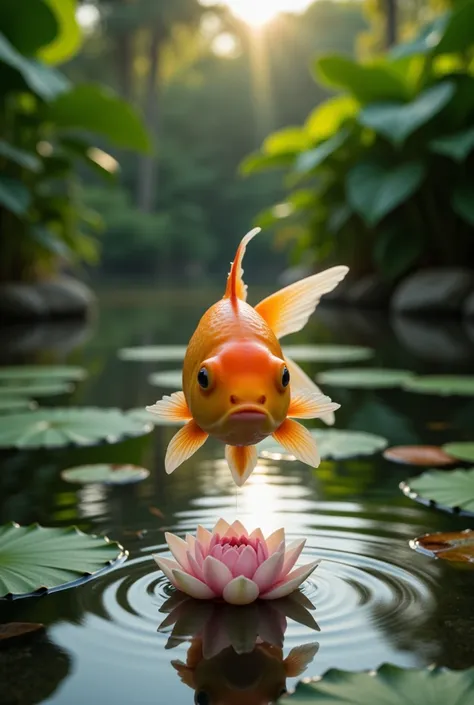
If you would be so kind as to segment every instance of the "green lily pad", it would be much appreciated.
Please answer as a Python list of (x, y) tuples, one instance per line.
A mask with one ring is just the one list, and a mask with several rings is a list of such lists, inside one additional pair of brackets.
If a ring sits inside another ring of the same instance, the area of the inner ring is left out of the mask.
[(370, 348), (357, 346), (327, 345), (291, 345), (283, 348), (284, 354), (296, 361), (308, 362), (335, 363), (339, 363), (360, 361), (370, 359), (375, 355), (375, 351)]
[(142, 481), (148, 477), (150, 473), (147, 469), (133, 465), (95, 464), (75, 467), (66, 469), (61, 472), (61, 476), (66, 482), (81, 484), (96, 484), (115, 485), (130, 484)]
[(434, 375), (430, 376), (413, 377), (405, 380), (402, 387), (410, 392), (446, 396), (452, 396), (456, 395), (463, 396), (474, 396), (474, 376), (450, 375)]
[[(387, 447), (388, 443), (387, 439), (370, 433), (346, 430), (330, 429), (316, 429), (311, 431), (311, 435), (316, 439), (321, 459), (326, 460), (330, 459), (339, 460), (353, 458), (361, 456), (373, 455)], [(295, 456), (287, 451), (270, 437), (269, 437), (257, 445), (259, 456), (274, 460), (296, 460)]]
[(19, 397), (27, 397), (36, 399), (68, 394), (72, 392), (74, 388), (74, 384), (64, 381), (35, 381), (30, 383), (26, 380), (22, 380), (16, 385), (11, 384), (5, 385), (0, 385), (0, 400), (3, 398), (9, 398), (14, 396)]
[(143, 408), (136, 408), (125, 411), (125, 414), (138, 421), (156, 426), (179, 426), (184, 425), (187, 421), (177, 421), (164, 418), (150, 412)]
[(71, 587), (99, 573), (127, 556), (122, 546), (104, 537), (84, 534), (76, 528), (47, 528), (36, 525), (25, 527), (12, 523), (0, 527), (0, 597), (24, 597), (58, 590), (67, 587)]
[(408, 497), (428, 506), (435, 506), (442, 510), (470, 516), (474, 515), (474, 468), (466, 469), (457, 469), (450, 471), (428, 471), (417, 477), (411, 478), (399, 484), (400, 488)]
[(10, 380), (38, 380), (42, 379), (50, 381), (54, 380), (75, 381), (83, 380), (87, 376), (87, 372), (84, 368), (72, 366), (47, 366), (40, 365), (36, 366), (18, 366), (0, 367), (0, 384)]
[(182, 381), (182, 370), (170, 370), (155, 373), (149, 376), (148, 381), (154, 386), (165, 388), (170, 388), (178, 390), (182, 389), (183, 384)]
[(119, 358), (125, 361), (148, 362), (159, 362), (180, 361), (184, 360), (186, 350), (186, 346), (144, 346), (142, 347), (122, 348), (118, 353)]
[(384, 663), (376, 672), (363, 672), (359, 673), (334, 669), (327, 671), (321, 678), (300, 682), (291, 696), (278, 700), (278, 704), (319, 705), (383, 705), (406, 705), (410, 704), (425, 705), (445, 705), (449, 703), (460, 705), (471, 705), (474, 701), (474, 668), (458, 671), (437, 668), (417, 669), (405, 669)]
[(7, 396), (4, 397), (0, 396), (0, 414), (6, 414), (21, 411), (31, 410), (37, 407), (35, 402), (25, 397)]
[(389, 388), (393, 388), (402, 386), (406, 380), (413, 376), (412, 372), (405, 370), (378, 368), (352, 368), (348, 369), (338, 369), (330, 370), (320, 373), (317, 377), (318, 383), (341, 387), (376, 389)]
[(0, 427), (0, 448), (24, 448), (35, 449), (43, 447), (54, 448), (69, 446), (91, 446), (103, 443), (116, 443), (127, 438), (144, 435), (152, 430), (152, 425), (134, 419), (117, 409), (82, 408), (56, 408), (43, 408), (25, 413), (8, 415), (3, 418)]
[(454, 443), (449, 443), (442, 446), (443, 451), (457, 459), (467, 462), (474, 462), (474, 442), (456, 442)]

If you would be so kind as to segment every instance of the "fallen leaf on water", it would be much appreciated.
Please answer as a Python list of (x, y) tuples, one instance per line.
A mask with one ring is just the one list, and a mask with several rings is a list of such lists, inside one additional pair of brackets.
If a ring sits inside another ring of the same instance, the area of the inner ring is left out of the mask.
[(474, 530), (468, 529), (464, 531), (444, 533), (440, 532), (431, 534), (427, 534), (411, 541), (410, 546), (414, 549), (433, 557), (455, 562), (461, 562), (474, 563)]
[(159, 518), (163, 519), (165, 517), (164, 516), (163, 512), (159, 509), (153, 506), (150, 506), (149, 508), (149, 512), (153, 515)]
[(44, 625), (40, 623), (18, 622), (0, 624), (0, 648), (3, 648), (27, 638), (44, 630)]
[(427, 466), (425, 467), (452, 465), (456, 462), (455, 458), (449, 455), (440, 446), (418, 445), (408, 445), (404, 446), (395, 446), (387, 449), (382, 453), (387, 460), (403, 464), (409, 464), (417, 466)]

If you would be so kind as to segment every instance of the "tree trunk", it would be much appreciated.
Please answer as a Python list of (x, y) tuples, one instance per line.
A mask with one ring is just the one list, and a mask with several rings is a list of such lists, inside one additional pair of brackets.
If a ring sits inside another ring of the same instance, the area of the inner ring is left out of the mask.
[[(159, 27), (152, 29), (149, 48), (149, 69), (145, 84), (145, 90), (143, 102), (143, 112), (145, 123), (153, 139), (157, 132), (158, 112), (158, 84), (159, 58), (163, 34)], [(156, 189), (157, 175), (157, 164), (155, 155), (148, 156), (144, 155), (139, 161), (137, 202), (139, 207), (143, 212), (151, 212), (153, 208)]]
[(397, 25), (398, 17), (397, 18), (398, 11), (397, 4), (397, 0), (386, 0), (386, 48), (389, 49), (396, 44), (397, 40)]

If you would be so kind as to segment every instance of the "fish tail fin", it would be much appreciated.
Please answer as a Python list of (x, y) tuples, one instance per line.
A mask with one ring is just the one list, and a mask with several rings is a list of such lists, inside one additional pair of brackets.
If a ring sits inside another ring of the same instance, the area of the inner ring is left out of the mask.
[(261, 231), (261, 228), (255, 228), (245, 235), (242, 239), (239, 245), (228, 276), (226, 289), (224, 298), (228, 298), (234, 301), (240, 299), (245, 301), (247, 296), (247, 287), (243, 281), (243, 275), (242, 262), (246, 249), (246, 247), (250, 240)]

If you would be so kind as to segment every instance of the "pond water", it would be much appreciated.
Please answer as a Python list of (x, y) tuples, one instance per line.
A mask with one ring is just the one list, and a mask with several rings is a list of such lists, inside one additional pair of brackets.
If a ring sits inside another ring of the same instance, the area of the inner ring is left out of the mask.
[[(11, 657), (0, 656), (0, 705), (83, 705), (85, 701), (146, 704), (266, 704), (299, 679), (287, 658), (293, 648), (306, 646), (307, 676), (318, 675), (333, 667), (352, 670), (371, 669), (387, 661), (408, 668), (435, 663), (457, 669), (474, 665), (474, 571), (414, 553), (408, 541), (427, 532), (470, 528), (470, 520), (425, 508), (404, 497), (398, 487), (400, 481), (417, 473), (416, 469), (387, 462), (380, 454), (346, 461), (326, 461), (315, 471), (297, 462), (262, 460), (243, 489), (235, 489), (218, 443), (208, 443), (172, 476), (165, 475), (163, 462), (166, 446), (176, 429), (158, 426), (151, 435), (111, 447), (71, 452), (1, 454), (0, 523), (11, 520), (59, 526), (72, 524), (119, 541), (131, 552), (128, 560), (103, 576), (81, 586), (42, 597), (0, 603), (0, 621), (40, 621), (47, 626), (46, 638), (37, 646), (18, 648)], [(186, 344), (201, 314), (222, 292), (148, 291), (131, 288), (101, 293), (99, 315), (90, 323), (9, 329), (1, 362), (67, 362), (86, 366), (90, 375), (69, 398), (47, 402), (128, 408), (152, 404), (164, 392), (146, 381), (151, 372), (176, 368), (176, 363), (138, 363), (119, 360), (117, 351), (122, 346)], [(167, 551), (163, 531), (193, 532), (199, 522), (210, 529), (220, 516), (269, 532), (284, 525), (290, 539), (307, 538), (303, 559), (322, 558), (322, 564), (303, 586), (301, 600), (241, 611), (178, 603), (151, 555)], [(423, 373), (474, 372), (474, 331), (457, 322), (419, 322), (388, 319), (387, 314), (351, 312), (326, 305), (291, 343), (334, 343), (368, 345), (377, 349), (372, 365), (410, 369)], [(337, 427), (372, 432), (387, 437), (390, 444), (433, 443), (471, 439), (474, 411), (473, 400), (408, 394), (399, 390), (350, 390), (335, 388), (326, 391), (343, 406), (337, 413)], [(149, 478), (140, 484), (114, 488), (91, 485), (82, 488), (62, 482), (58, 473), (67, 466), (100, 461), (139, 463), (151, 471)], [(231, 648), (218, 653), (227, 638), (245, 640), (256, 632), (284, 648), (261, 646), (239, 657)], [(304, 365), (312, 373), (335, 365)], [(159, 626), (175, 606), (169, 625)], [(189, 639), (204, 631), (204, 642)]]

